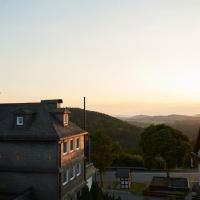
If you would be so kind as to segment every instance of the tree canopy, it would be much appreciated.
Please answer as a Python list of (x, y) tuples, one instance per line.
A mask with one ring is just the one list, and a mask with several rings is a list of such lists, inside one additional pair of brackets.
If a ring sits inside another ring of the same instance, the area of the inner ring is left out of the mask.
[(145, 129), (143, 133), (141, 134), (141, 138), (140, 145), (141, 145), (146, 166), (152, 168), (150, 167), (155, 167), (154, 163), (157, 162), (163, 163), (164, 161), (167, 168), (179, 167), (184, 165), (184, 163), (189, 157), (191, 150), (191, 146), (188, 138), (179, 131), (168, 126), (163, 124), (159, 125), (152, 125)]
[(92, 186), (90, 191), (86, 184), (84, 188), (83, 188), (81, 193), (83, 194), (77, 199), (80, 200), (121, 200), (121, 198), (120, 197), (116, 198), (115, 197), (114, 195), (110, 195), (106, 193), (103, 193), (102, 189), (99, 186), (95, 181), (94, 183), (93, 181)]
[(91, 157), (95, 167), (99, 169), (101, 181), (101, 184), (103, 184), (102, 179), (102, 174), (106, 169), (107, 167), (111, 166), (113, 160), (117, 157), (119, 153), (118, 153), (121, 149), (119, 145), (117, 143), (113, 143), (110, 137), (106, 135), (101, 132), (95, 132), (97, 133), (93, 133), (90, 137), (91, 137), (91, 147), (92, 151)]
[(94, 133), (96, 134), (91, 135), (92, 147), (92, 160), (96, 168), (97, 167), (100, 171), (104, 171), (106, 168), (107, 167), (111, 165), (113, 159), (112, 150), (112, 143), (111, 139), (107, 136), (100, 132)]

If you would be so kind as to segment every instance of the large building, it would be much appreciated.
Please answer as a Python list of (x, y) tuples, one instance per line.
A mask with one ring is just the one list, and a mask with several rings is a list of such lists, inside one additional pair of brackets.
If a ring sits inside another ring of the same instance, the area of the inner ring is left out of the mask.
[(40, 200), (66, 200), (77, 199), (83, 186), (87, 183), (87, 179), (91, 182), (92, 172), (87, 176), (84, 152), (84, 143), (87, 132), (70, 122), (70, 112), (65, 108), (61, 107), (62, 100), (58, 99), (59, 100), (43, 100), (38, 103), (24, 103), (0, 104), (0, 199), (15, 199), (16, 196), (24, 195), (24, 198), (30, 199), (30, 195), (33, 199)]

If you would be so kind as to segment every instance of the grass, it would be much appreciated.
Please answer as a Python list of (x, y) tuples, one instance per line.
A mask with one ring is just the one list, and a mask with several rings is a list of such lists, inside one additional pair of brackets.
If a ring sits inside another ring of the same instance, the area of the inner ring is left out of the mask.
[[(116, 190), (120, 189), (120, 187), (119, 183), (115, 182), (105, 181), (103, 181), (103, 189), (116, 189)], [(100, 182), (97, 183), (100, 185)]]
[[(147, 184), (145, 183), (132, 183), (132, 185), (130, 189), (125, 191), (129, 191), (136, 194), (141, 195), (143, 191), (143, 190), (147, 188)], [(115, 181), (117, 182), (108, 182), (104, 181), (103, 184), (103, 189), (108, 189), (121, 190), (120, 187), (120, 186), (119, 182)]]
[(142, 194), (142, 193), (144, 190), (145, 188), (146, 190), (147, 184), (143, 183), (133, 183), (130, 189), (130, 191), (136, 194)]

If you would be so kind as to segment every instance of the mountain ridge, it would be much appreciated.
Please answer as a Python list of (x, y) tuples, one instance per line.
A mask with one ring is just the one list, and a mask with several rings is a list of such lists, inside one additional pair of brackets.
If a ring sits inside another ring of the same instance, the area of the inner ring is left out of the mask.
[(183, 134), (187, 135), (188, 136), (190, 140), (195, 140), (197, 136), (199, 130), (200, 124), (200, 116), (199, 114), (190, 116), (191, 115), (183, 115), (175, 114), (171, 114), (169, 115), (157, 115), (153, 116), (145, 115), (138, 115), (134, 116), (124, 119), (123, 120), (133, 125), (145, 128), (152, 124), (166, 124), (183, 132)]
[[(100, 131), (107, 135), (111, 137), (111, 139), (115, 142), (117, 142), (122, 146), (123, 150), (131, 152), (139, 152), (140, 150), (139, 142), (140, 140), (140, 135), (143, 130), (143, 128), (132, 125), (127, 122), (106, 114), (94, 111), (91, 111), (87, 110), (86, 113), (86, 130), (90, 133), (92, 134), (98, 131)], [(83, 113), (84, 115), (83, 109), (77, 108), (68, 108), (71, 112), (70, 116), (70, 120), (78, 125), (82, 128), (84, 127), (83, 124)]]

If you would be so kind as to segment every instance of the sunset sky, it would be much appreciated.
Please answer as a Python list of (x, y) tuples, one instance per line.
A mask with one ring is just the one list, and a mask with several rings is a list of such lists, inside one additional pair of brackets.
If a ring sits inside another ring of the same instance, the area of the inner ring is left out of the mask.
[(113, 115), (134, 115), (139, 114), (162, 115), (174, 113), (181, 114), (200, 114), (200, 0), (103, 0), (99, 1), (93, 0), (0, 0), (0, 92), (0, 102), (25, 102), (40, 101), (41, 99), (62, 98), (67, 106), (74, 107), (81, 107), (83, 95), (87, 97), (87, 108)]

